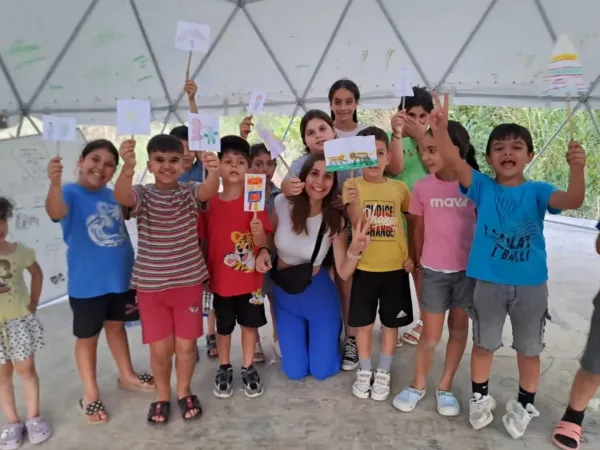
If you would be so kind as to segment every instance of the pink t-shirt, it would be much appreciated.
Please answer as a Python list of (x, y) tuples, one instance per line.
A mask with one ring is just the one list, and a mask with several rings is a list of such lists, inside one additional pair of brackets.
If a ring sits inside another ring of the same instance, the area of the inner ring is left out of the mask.
[(450, 272), (466, 270), (475, 229), (476, 217), (474, 203), (460, 193), (458, 181), (447, 182), (439, 180), (433, 173), (416, 182), (413, 189), (409, 210), (410, 214), (424, 217), (424, 244), (420, 262), (423, 267), (438, 271)]

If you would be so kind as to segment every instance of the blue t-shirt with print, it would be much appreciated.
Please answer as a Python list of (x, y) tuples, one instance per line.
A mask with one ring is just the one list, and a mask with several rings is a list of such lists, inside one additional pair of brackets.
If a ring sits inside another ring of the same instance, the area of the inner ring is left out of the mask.
[(68, 208), (68, 214), (60, 222), (67, 247), (68, 295), (78, 299), (86, 299), (112, 293), (122, 293), (129, 290), (134, 259), (134, 251), (125, 225), (121, 208), (114, 199), (113, 191), (106, 186), (96, 191), (91, 191), (78, 184), (67, 184), (62, 188), (63, 198)]
[(556, 188), (547, 182), (527, 181), (518, 186), (510, 187), (500, 185), (493, 179), (473, 169), (471, 186), (467, 189), (461, 186), (459, 190), (476, 204), (477, 212), (477, 224), (467, 269), (467, 275), (473, 278), (505, 285), (536, 285), (546, 282), (548, 278), (547, 257), (543, 232), (543, 224), (546, 211), (557, 215), (560, 211), (550, 208), (548, 202)]

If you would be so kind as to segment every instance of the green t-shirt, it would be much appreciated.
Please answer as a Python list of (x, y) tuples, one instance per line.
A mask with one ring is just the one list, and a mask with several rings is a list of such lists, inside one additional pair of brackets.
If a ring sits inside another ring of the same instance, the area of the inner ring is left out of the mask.
[[(415, 183), (422, 178), (429, 174), (427, 170), (424, 166), (418, 151), (418, 147), (416, 141), (409, 137), (402, 138), (404, 158), (404, 170), (397, 176), (385, 175), (390, 178), (405, 182), (409, 189), (412, 191)], [(389, 132), (390, 141), (394, 139)]]

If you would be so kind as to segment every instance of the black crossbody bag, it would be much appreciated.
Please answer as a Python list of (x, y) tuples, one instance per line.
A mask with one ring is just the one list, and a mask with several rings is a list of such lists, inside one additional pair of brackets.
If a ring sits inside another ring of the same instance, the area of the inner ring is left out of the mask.
[(270, 273), (273, 283), (280, 287), (288, 294), (297, 294), (301, 293), (312, 283), (313, 271), (313, 265), (320, 250), (325, 231), (325, 223), (322, 221), (318, 234), (312, 256), (310, 262), (288, 267), (277, 270), (277, 258), (276, 256)]

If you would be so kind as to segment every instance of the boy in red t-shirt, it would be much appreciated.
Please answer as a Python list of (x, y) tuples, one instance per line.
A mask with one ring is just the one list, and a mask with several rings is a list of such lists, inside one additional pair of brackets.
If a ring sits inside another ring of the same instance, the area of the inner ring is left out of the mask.
[(263, 394), (264, 390), (259, 376), (253, 364), (257, 328), (266, 324), (264, 297), (262, 292), (263, 274), (255, 270), (256, 260), (259, 252), (266, 252), (266, 234), (272, 231), (266, 210), (256, 213), (244, 211), (244, 193), (245, 175), (248, 170), (250, 159), (250, 148), (246, 140), (237, 136), (226, 136), (221, 139), (220, 168), (223, 190), (220, 194), (209, 201), (206, 216), (206, 235), (208, 247), (208, 265), (210, 276), (210, 289), (214, 296), (213, 305), (217, 321), (217, 340), (220, 365), (215, 380), (214, 395), (220, 398), (229, 398), (233, 392), (232, 386), (233, 370), (230, 361), (231, 335), (235, 327), (236, 319), (241, 328), (243, 357), (242, 377), (245, 387), (245, 394), (249, 397), (256, 397)]

